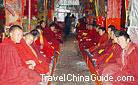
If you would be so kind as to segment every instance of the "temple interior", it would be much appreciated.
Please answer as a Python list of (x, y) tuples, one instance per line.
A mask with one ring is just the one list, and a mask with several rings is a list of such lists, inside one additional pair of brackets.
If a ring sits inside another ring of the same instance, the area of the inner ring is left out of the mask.
[(0, 0), (0, 85), (138, 85), (138, 20), (138, 0)]

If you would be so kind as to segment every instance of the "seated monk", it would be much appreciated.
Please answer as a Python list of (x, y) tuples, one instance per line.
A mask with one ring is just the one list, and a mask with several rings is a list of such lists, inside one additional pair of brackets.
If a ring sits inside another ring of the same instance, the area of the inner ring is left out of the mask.
[(106, 43), (104, 48), (99, 49), (98, 51), (93, 53), (94, 57), (94, 59), (98, 60), (96, 62), (98, 66), (98, 62), (100, 64), (101, 62), (101, 64), (105, 62), (106, 59), (110, 53), (109, 53), (111, 49), (115, 42), (116, 43), (115, 41), (114, 43), (114, 38), (115, 34), (113, 33), (117, 30), (116, 29), (114, 26), (110, 25), (108, 28), (108, 39), (107, 43)]
[(138, 61), (137, 63), (138, 59), (137, 57), (138, 55), (138, 49), (136, 45), (130, 41), (129, 35), (126, 32), (122, 31), (119, 33), (118, 42), (119, 44), (123, 50), (122, 51), (121, 57), (118, 59), (117, 63), (112, 64), (108, 65), (105, 69), (104, 67), (103, 74), (103, 75), (107, 75), (107, 74), (112, 76), (115, 79), (117, 79), (118, 76), (123, 77), (123, 76), (127, 77), (128, 76), (132, 76), (133, 78), (132, 77), (130, 81), (129, 79), (126, 81), (122, 81), (124, 80), (118, 81), (112, 81), (104, 82), (105, 84), (112, 85), (138, 85), (138, 74), (137, 76), (138, 72)]
[[(25, 68), (22, 63), (20, 56), (15, 46), (19, 44), (21, 40), (23, 35), (23, 31), (21, 27), (17, 25), (13, 25), (15, 26), (11, 26), (9, 31), (10, 33), (10, 38), (6, 38), (1, 44), (0, 42), (0, 85), (38, 85), (38, 84), (41, 80), (40, 75), (35, 72), (35, 71)], [(31, 64), (30, 65), (31, 67)]]
[[(42, 74), (43, 73), (48, 73), (49, 69), (49, 63), (44, 62), (46, 61), (46, 59), (42, 59), (42, 56), (39, 56), (37, 52), (31, 47), (31, 45), (33, 42), (34, 40), (34, 36), (30, 33), (26, 33), (28, 34), (25, 34), (24, 38), (28, 47), (30, 47), (28, 49), (30, 48), (30, 52), (29, 49), (28, 52), (29, 54), (29, 51), (31, 56), (31, 51), (30, 53), (31, 50), (34, 55), (33, 57), (36, 57), (31, 59), (35, 60), (36, 63), (37, 61), (35, 68), (33, 69), (37, 71), (37, 72)], [(26, 47), (25, 45), (24, 49)], [(26, 49), (26, 51), (27, 51), (27, 50)]]
[(99, 35), (102, 37), (100, 37), (97, 47), (98, 45), (98, 48), (106, 45), (106, 44), (108, 40), (109, 39), (108, 34), (106, 31), (106, 28), (102, 27), (100, 27), (99, 30)]
[(38, 30), (35, 29), (30, 32), (34, 37), (34, 40), (32, 44), (31, 45), (31, 46), (35, 51), (38, 56), (38, 57), (40, 60), (49, 64), (51, 63), (51, 58), (46, 56), (44, 53), (41, 53), (39, 48), (36, 44), (35, 42), (40, 36), (40, 32), (39, 34)]
[(46, 38), (48, 41), (53, 47), (55, 51), (59, 51), (60, 40), (59, 40), (57, 36), (56, 38), (56, 33), (57, 33), (55, 28), (55, 24), (53, 23), (51, 24), (50, 25), (48, 29), (47, 27), (44, 31), (44, 36), (45, 34)]
[(89, 29), (88, 37), (93, 40), (91, 41), (94, 42), (95, 45), (97, 45), (99, 41), (100, 37), (99, 32), (98, 34), (99, 27), (97, 27), (93, 26), (92, 29)]
[[(112, 40), (113, 39), (111, 33), (111, 29), (109, 26), (108, 30), (109, 28), (108, 33), (108, 42), (107, 40), (104, 44), (104, 46), (101, 46), (97, 48), (93, 48), (96, 49), (92, 51), (94, 52), (90, 52), (88, 48), (89, 54), (93, 55), (92, 56), (92, 62), (95, 64), (93, 65), (97, 67), (98, 65), (99, 67), (99, 65), (104, 63), (108, 55), (106, 55), (110, 53), (108, 53), (108, 49), (109, 51), (112, 46), (113, 45)], [(99, 33), (103, 34), (100, 32), (99, 32)], [(114, 26), (114, 28), (115, 28), (115, 27)], [(92, 48), (92, 47), (91, 46), (91, 48)], [(90, 48), (90, 50), (91, 50), (91, 49)]]
[(117, 37), (118, 37), (120, 31), (114, 31), (114, 34), (112, 34), (113, 36), (112, 40), (113, 38), (112, 44), (113, 42), (112, 46), (107, 49), (105, 49), (103, 53), (102, 52), (100, 56), (99, 57), (98, 59), (97, 57), (96, 66), (97, 64), (96, 69), (99, 74), (102, 74), (103, 69), (108, 65), (113, 63), (117, 63), (117, 59), (120, 57), (121, 57), (122, 48), (120, 47), (117, 41)]
[(90, 47), (89, 50), (91, 53), (95, 53), (99, 52), (100, 49), (104, 49), (106, 46), (106, 44), (107, 46), (109, 42), (111, 45), (111, 41), (108, 35), (108, 33), (106, 33), (106, 29), (104, 27), (100, 27), (99, 29), (99, 33), (101, 37), (100, 38), (98, 43), (97, 46), (93, 47)]
[(42, 26), (37, 26), (36, 28), (39, 32), (40, 33), (40, 37), (35, 41), (36, 45), (40, 47), (41, 52), (45, 52), (43, 53), (47, 55), (46, 56), (52, 59), (54, 52), (54, 50), (48, 42), (44, 34), (43, 35), (43, 31), (41, 27)]
[(99, 34), (94, 27), (91, 26), (93, 25), (88, 25), (87, 27), (88, 31), (86, 35), (85, 34), (85, 38), (84, 36), (82, 41), (86, 43), (84, 44), (87, 48), (96, 46), (98, 42), (100, 37)]

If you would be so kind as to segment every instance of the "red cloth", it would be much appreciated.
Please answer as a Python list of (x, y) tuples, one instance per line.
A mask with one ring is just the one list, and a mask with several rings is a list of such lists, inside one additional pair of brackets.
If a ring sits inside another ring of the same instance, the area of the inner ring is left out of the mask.
[(46, 38), (48, 42), (53, 43), (51, 45), (55, 48), (53, 49), (58, 51), (59, 49), (60, 40), (59, 40), (57, 35), (56, 37), (56, 35), (53, 31), (52, 32), (50, 28), (46, 28), (43, 33)]
[[(45, 39), (45, 35), (44, 37), (43, 35), (44, 45), (43, 49), (41, 49), (47, 57), (53, 58), (52, 57), (54, 53), (54, 50), (48, 42), (46, 38)], [(40, 47), (41, 46), (40, 39), (41, 38), (38, 38), (35, 43), (36, 43), (36, 45)]]
[(99, 42), (100, 46), (103, 44), (105, 44), (108, 40), (108, 33), (104, 33), (100, 38)]
[(120, 59), (117, 60), (119, 60), (118, 63), (112, 64), (105, 68), (103, 72), (105, 74), (109, 74), (111, 75), (116, 79), (119, 75), (120, 77), (125, 76), (132, 76), (134, 77), (134, 81), (124, 81), (114, 82), (110, 82), (114, 85), (138, 85), (138, 64), (137, 66), (138, 62), (137, 63), (138, 59), (138, 56), (137, 58), (138, 54), (138, 49), (136, 45), (132, 43), (129, 43), (129, 46), (125, 52), (125, 57), (124, 55), (125, 61), (125, 65), (122, 65), (122, 60), (120, 56)]
[(102, 36), (101, 35), (97, 46), (93, 47), (90, 48), (90, 52), (94, 53), (92, 52), (98, 52), (100, 49), (105, 48), (109, 40), (108, 37), (108, 33), (104, 33)]
[(89, 30), (89, 32), (87, 36), (91, 39), (92, 39), (92, 42), (98, 44), (100, 37), (99, 33), (95, 31), (97, 30), (94, 28), (91, 29), (93, 30)]
[(6, 39), (5, 41), (4, 39), (4, 42), (0, 44), (0, 85), (38, 85), (38, 82), (41, 81), (40, 76), (38, 74), (31, 70), (27, 69), (22, 66), (22, 61), (21, 63), (20, 56), (18, 54), (16, 47), (15, 49), (15, 45), (10, 39)]
[(35, 51), (37, 53), (38, 59), (42, 61), (42, 63), (44, 63), (47, 67), (51, 62), (51, 58), (50, 58), (46, 56), (44, 57), (43, 55), (45, 54), (40, 53), (40, 50), (38, 46), (37, 48), (37, 46), (34, 42), (31, 46)]
[(101, 16), (98, 16), (96, 19), (96, 24), (102, 26), (100, 27), (105, 27), (105, 17)]
[[(31, 0), (31, 18), (34, 16), (38, 16), (38, 9), (37, 6), (38, 8), (37, 4), (38, 6), (38, 1), (36, 0)], [(29, 13), (28, 9), (29, 11), (29, 0), (27, 0), (26, 3), (25, 10), (24, 11), (24, 15), (28, 17), (29, 15), (28, 11)]]
[(107, 17), (107, 19), (112, 18), (121, 18), (121, 0), (109, 0), (108, 3)]
[(44, 65), (45, 64), (40, 63), (38, 58), (34, 55), (31, 49), (27, 46), (26, 42), (22, 39), (20, 44), (17, 44), (16, 47), (18, 53), (21, 59), (24, 66), (27, 67), (29, 66), (25, 63), (25, 62), (29, 60), (34, 60), (36, 64), (35, 69), (34, 70), (41, 74), (43, 73), (47, 73), (49, 71), (49, 67)]
[[(91, 30), (83, 31), (80, 35), (81, 36), (80, 39), (82, 38), (82, 40), (80, 44), (86, 47), (87, 48), (93, 47), (97, 45), (99, 41), (100, 37), (99, 35), (94, 28)], [(84, 32), (88, 34), (86, 36), (82, 36), (82, 33)]]
[[(105, 49), (104, 52), (99, 55), (99, 56), (97, 56), (97, 61), (96, 62), (97, 63), (97, 66), (96, 69), (98, 70), (99, 74), (102, 74), (101, 72), (103, 71), (103, 69), (109, 64), (112, 64), (112, 63), (117, 63), (117, 59), (121, 57), (122, 48), (117, 44), (116, 43), (112, 44), (112, 46), (107, 47), (108, 49)], [(106, 61), (108, 59), (108, 61)], [(113, 55), (112, 54), (113, 54)], [(112, 55), (112, 56), (111, 56)]]

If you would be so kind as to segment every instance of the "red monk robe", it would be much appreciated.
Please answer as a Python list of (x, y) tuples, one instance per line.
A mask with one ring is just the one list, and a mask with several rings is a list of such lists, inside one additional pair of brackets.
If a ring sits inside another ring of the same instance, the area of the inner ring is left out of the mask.
[(109, 39), (105, 44), (105, 46), (100, 46), (97, 50), (93, 51), (94, 59), (97, 59), (97, 63), (103, 63), (107, 57), (106, 56), (110, 55), (109, 49), (110, 51), (111, 49), (114, 44), (113, 44), (111, 39)]
[(16, 44), (14, 43), (9, 39), (5, 39), (3, 42), (3, 43), (0, 44), (0, 85), (38, 85), (38, 82), (41, 81), (40, 76), (35, 72), (31, 70), (27, 69), (24, 67), (23, 67), (21, 62), (20, 57), (18, 54), (17, 49), (15, 47)]
[(26, 66), (28, 69), (28, 64), (27, 66), (26, 61), (31, 60), (35, 61), (36, 65), (34, 70), (41, 74), (44, 73), (45, 73), (49, 72), (49, 68), (48, 65), (46, 65), (42, 63), (41, 62), (34, 54), (31, 49), (27, 46), (26, 42), (22, 39), (20, 44), (16, 45), (17, 50), (22, 61), (24, 66)]
[(59, 51), (59, 48), (60, 40), (58, 40), (58, 39), (55, 35), (55, 34), (50, 28), (46, 28), (43, 33), (47, 40), (47, 41), (51, 43), (51, 45), (55, 48), (53, 49)]
[(93, 28), (90, 30), (88, 30), (88, 33), (86, 37), (85, 43), (87, 43), (87, 47), (89, 48), (97, 45), (99, 41), (100, 37), (99, 33), (95, 31), (97, 30)]
[(106, 45), (109, 39), (108, 37), (108, 33), (105, 33), (100, 37), (98, 45), (96, 47), (92, 47), (90, 48), (90, 52), (94, 53), (92, 52), (97, 51), (98, 51), (98, 49), (104, 48)]
[(103, 69), (109, 64), (116, 63), (117, 63), (117, 59), (120, 57), (121, 57), (122, 48), (117, 44), (115, 43), (113, 43), (111, 47), (110, 46), (108, 50), (106, 49), (102, 54), (101, 52), (101, 56), (97, 56), (100, 58), (97, 58), (96, 64), (97, 63), (96, 69), (99, 74), (102, 74)]
[(137, 66), (138, 62), (138, 49), (136, 45), (132, 43), (129, 43), (129, 47), (128, 48), (125, 52), (124, 59), (124, 65), (123, 62), (122, 57), (119, 59), (117, 60), (119, 60), (117, 64), (112, 64), (105, 68), (103, 72), (104, 76), (106, 74), (112, 75), (116, 80), (118, 76), (122, 77), (123, 76), (127, 76), (125, 77), (129, 76), (133, 76), (134, 78), (134, 82), (132, 78), (132, 81), (128, 80), (128, 81), (111, 82), (113, 85), (138, 85), (138, 64)]
[[(54, 53), (54, 50), (48, 42), (45, 36), (46, 35), (40, 34), (40, 38), (38, 38), (35, 42), (38, 47), (40, 47), (40, 48), (44, 53), (46, 56), (51, 58), (51, 60)], [(41, 46), (42, 46), (42, 47), (41, 48)]]
[(88, 32), (88, 30), (79, 30), (77, 34), (77, 38), (80, 42), (80, 39), (83, 39), (86, 35)]
[(106, 46), (105, 45), (108, 41), (109, 37), (108, 39), (108, 33), (104, 33), (100, 38), (98, 45), (98, 47), (102, 46)]
[(41, 53), (40, 52), (39, 46), (38, 48), (37, 45), (34, 43), (32, 43), (31, 46), (35, 51), (37, 55), (39, 60), (43, 62), (42, 63), (48, 66), (51, 62), (51, 58), (49, 57), (44, 56), (44, 55), (45, 54)]
[(98, 44), (100, 37), (99, 33), (97, 32), (95, 28), (93, 28), (88, 35), (89, 38), (92, 39), (93, 42), (97, 44)]

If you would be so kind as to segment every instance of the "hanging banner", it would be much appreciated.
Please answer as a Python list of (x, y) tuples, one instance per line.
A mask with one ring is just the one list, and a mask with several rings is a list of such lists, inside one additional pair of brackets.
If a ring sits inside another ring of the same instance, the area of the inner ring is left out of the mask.
[(14, 24), (16, 24), (21, 25), (21, 21), (22, 11), (21, 13), (22, 9), (21, 4), (21, 0), (7, 0), (5, 1), (5, 5), (6, 19), (6, 26), (10, 26)]
[(121, 24), (120, 26), (121, 21), (120, 23), (121, 19), (121, 0), (108, 0), (107, 13), (106, 25), (106, 29), (109, 25), (113, 25), (118, 29), (120, 29)]
[(121, 18), (121, 0), (108, 0), (108, 5), (107, 14), (107, 18)]
[[(37, 18), (38, 14), (38, 0), (31, 0), (31, 18), (34, 16), (36, 16)], [(29, 6), (29, 0), (26, 0), (26, 4), (25, 9), (24, 16), (27, 16), (28, 18), (29, 12), (28, 14), (29, 10), (28, 12)]]
[(130, 6), (129, 16), (130, 26), (133, 26), (138, 27), (138, 3), (137, 5), (138, 1), (138, 0), (129, 0)]
[(53, 17), (54, 9), (54, 0), (48, 0), (47, 7), (48, 5), (48, 21), (52, 21)]
[(138, 0), (129, 0), (129, 9), (128, 7), (129, 13), (129, 26), (127, 31), (129, 35), (132, 42), (138, 44), (138, 3), (137, 5), (138, 1)]
[[(44, 3), (43, 5), (44, 1), (45, 0), (38, 0), (38, 10), (40, 13), (44, 11)], [(46, 1), (47, 1), (48, 0), (46, 0)], [(47, 7), (47, 6), (46, 5), (46, 7)]]

